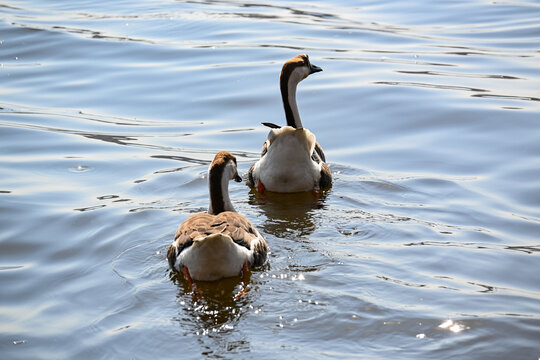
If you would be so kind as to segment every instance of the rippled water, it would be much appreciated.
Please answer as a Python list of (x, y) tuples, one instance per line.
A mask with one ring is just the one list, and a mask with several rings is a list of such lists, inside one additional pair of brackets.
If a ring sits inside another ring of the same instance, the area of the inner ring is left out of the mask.
[[(115, 358), (412, 358), (538, 359), (540, 355), (540, 57), (540, 5), (534, 1), (337, 1), (330, 5), (322, 1), (243, 2), (225, 1), (108, 1), (51, 2), (5, 1), (0, 7), (0, 355), (4, 359)], [(299, 106), (303, 121), (324, 147), (335, 179), (332, 190), (317, 199), (310, 194), (259, 196), (244, 185), (231, 184), (232, 203), (260, 229), (272, 249), (268, 264), (251, 274), (247, 295), (236, 299), (240, 279), (200, 285), (204, 295), (194, 298), (183, 279), (171, 275), (164, 255), (179, 222), (208, 206), (205, 168), (219, 149), (236, 153), (243, 174), (257, 158), (267, 131), (259, 122), (284, 123), (278, 84), (279, 71), (284, 60), (303, 52), (324, 69), (299, 85)]]

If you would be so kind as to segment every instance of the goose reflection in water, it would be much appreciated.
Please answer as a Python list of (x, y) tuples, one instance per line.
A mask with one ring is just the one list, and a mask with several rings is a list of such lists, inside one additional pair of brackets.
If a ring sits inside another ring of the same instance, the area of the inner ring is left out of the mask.
[[(251, 287), (251, 272), (243, 281), (238, 278), (228, 278), (213, 282), (197, 281), (197, 291), (191, 291), (191, 286), (183, 275), (170, 272), (170, 280), (178, 286), (177, 302), (179, 306), (179, 315), (174, 320), (179, 322), (182, 328), (190, 329), (190, 333), (197, 335), (203, 335), (233, 333), (236, 326), (247, 313), (258, 311), (253, 304), (253, 294), (249, 289), (245, 292), (245, 286)], [(219, 346), (209, 346), (210, 349), (217, 350)], [(224, 342), (227, 337), (221, 337)]]
[(314, 215), (317, 211), (325, 207), (325, 202), (328, 192), (304, 192), (287, 194), (268, 192), (261, 194), (252, 188), (249, 194), (248, 203), (259, 208), (266, 218), (265, 222), (258, 227), (265, 233), (271, 234), (277, 237), (282, 237), (287, 234), (291, 234), (299, 236), (306, 236), (314, 233), (317, 227), (318, 217)]

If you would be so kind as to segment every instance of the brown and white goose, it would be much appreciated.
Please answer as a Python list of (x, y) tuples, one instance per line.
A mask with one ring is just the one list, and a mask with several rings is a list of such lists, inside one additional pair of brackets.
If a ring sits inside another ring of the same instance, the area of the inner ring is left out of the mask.
[(209, 178), (210, 205), (208, 213), (198, 213), (191, 216), (180, 225), (168, 250), (167, 256), (170, 268), (176, 272), (183, 272), (191, 286), (193, 280), (212, 281), (235, 276), (244, 275), (249, 267), (256, 267), (262, 265), (266, 260), (268, 248), (267, 243), (247, 218), (235, 212), (228, 194), (228, 184), (231, 179), (241, 183), (241, 179), (238, 174), (236, 158), (228, 152), (219, 152), (215, 157), (208, 170)]
[(260, 159), (249, 169), (249, 180), (252, 186), (262, 193), (267, 191), (287, 193), (326, 189), (331, 186), (332, 180), (331, 172), (326, 162), (325, 155), (314, 134), (303, 127), (299, 114), (296, 99), (296, 90), (298, 83), (312, 74), (323, 70), (319, 67), (310, 63), (308, 55), (303, 54), (286, 61), (282, 69), (280, 77), (280, 86), (283, 104), (287, 122), (287, 126), (281, 127), (271, 123), (262, 123), (271, 129), (263, 146)]

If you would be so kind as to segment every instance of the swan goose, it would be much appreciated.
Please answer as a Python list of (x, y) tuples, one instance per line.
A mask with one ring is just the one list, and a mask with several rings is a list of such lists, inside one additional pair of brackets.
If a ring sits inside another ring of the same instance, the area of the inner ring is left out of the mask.
[(282, 69), (280, 77), (280, 85), (282, 100), (287, 122), (287, 126), (282, 127), (271, 123), (262, 123), (271, 129), (261, 151), (261, 158), (250, 168), (248, 176), (250, 184), (261, 193), (267, 191), (287, 193), (323, 190), (329, 188), (332, 182), (332, 176), (322, 148), (316, 140), (315, 135), (303, 126), (299, 114), (296, 99), (296, 90), (298, 83), (311, 74), (322, 71), (321, 67), (311, 64), (307, 54), (302, 54), (286, 61)]
[(210, 200), (209, 213), (199, 213), (192, 215), (180, 225), (168, 250), (167, 255), (170, 268), (176, 272), (183, 272), (191, 287), (194, 280), (211, 281), (242, 275), (246, 276), (247, 268), (260, 266), (265, 262), (268, 250), (267, 244), (261, 235), (248, 219), (235, 211), (228, 194), (228, 184), (231, 179), (241, 183), (241, 179), (238, 174), (236, 158), (228, 152), (219, 152), (215, 157), (208, 170)]

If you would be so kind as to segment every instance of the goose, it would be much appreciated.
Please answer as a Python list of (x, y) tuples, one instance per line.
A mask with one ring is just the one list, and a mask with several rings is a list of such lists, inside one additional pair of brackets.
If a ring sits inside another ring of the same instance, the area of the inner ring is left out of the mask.
[(322, 71), (321, 67), (311, 64), (307, 54), (301, 54), (285, 62), (280, 75), (280, 87), (287, 125), (282, 127), (272, 123), (261, 123), (271, 129), (262, 148), (260, 159), (251, 166), (248, 175), (249, 184), (261, 193), (267, 191), (287, 193), (323, 190), (329, 188), (332, 182), (332, 176), (322, 148), (316, 140), (315, 134), (304, 128), (299, 115), (296, 99), (296, 90), (298, 83), (311, 74)]
[(175, 272), (179, 273), (183, 272), (191, 288), (193, 280), (212, 281), (240, 275), (244, 278), (249, 267), (257, 267), (263, 265), (267, 258), (268, 246), (264, 239), (248, 219), (235, 211), (228, 194), (228, 184), (231, 179), (238, 182), (242, 180), (237, 171), (237, 164), (235, 156), (223, 151), (216, 154), (208, 170), (210, 202), (208, 213), (197, 213), (189, 217), (181, 224), (176, 232), (174, 240), (168, 249), (167, 256), (170, 268)]

